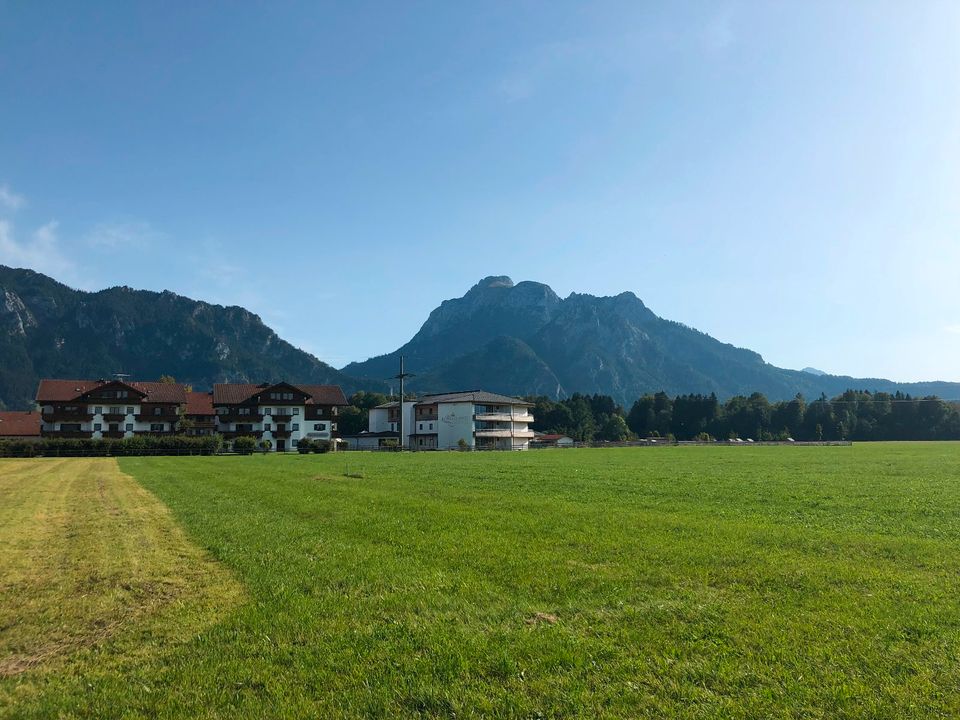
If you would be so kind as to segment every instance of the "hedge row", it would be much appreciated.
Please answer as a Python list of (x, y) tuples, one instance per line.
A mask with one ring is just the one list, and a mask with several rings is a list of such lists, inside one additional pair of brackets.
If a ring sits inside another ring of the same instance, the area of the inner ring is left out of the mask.
[(138, 436), (120, 439), (78, 439), (44, 438), (37, 441), (11, 440), (0, 440), (0, 457), (28, 457), (99, 456), (156, 455), (209, 455), (219, 452), (223, 446), (223, 440), (219, 435), (207, 436), (178, 436), (165, 437), (151, 436)]

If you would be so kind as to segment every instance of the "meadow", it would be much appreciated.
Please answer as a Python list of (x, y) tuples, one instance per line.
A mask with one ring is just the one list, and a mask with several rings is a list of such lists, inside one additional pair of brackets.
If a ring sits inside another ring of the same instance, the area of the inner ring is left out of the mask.
[(934, 718), (960, 715), (960, 443), (898, 443), (827, 447), (677, 447), (482, 453), (448, 453), (0, 461), (0, 717), (297, 718), (301, 717)]

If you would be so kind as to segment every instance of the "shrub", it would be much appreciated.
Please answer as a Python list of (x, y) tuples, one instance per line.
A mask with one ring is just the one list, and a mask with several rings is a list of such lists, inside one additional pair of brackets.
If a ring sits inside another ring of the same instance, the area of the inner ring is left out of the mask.
[(316, 442), (312, 443), (314, 452), (319, 453), (326, 453), (331, 451), (333, 444), (330, 440), (317, 440)]
[(297, 449), (300, 454), (306, 454), (310, 453), (313, 449), (314, 444), (312, 440), (308, 438), (303, 438), (298, 441)]
[(259, 442), (259, 447), (262, 452), (268, 452), (272, 449), (273, 445), (272, 441), (268, 439), (264, 439)]
[(257, 443), (255, 438), (251, 436), (239, 436), (233, 442), (233, 450), (238, 453), (247, 455), (252, 453), (256, 448)]

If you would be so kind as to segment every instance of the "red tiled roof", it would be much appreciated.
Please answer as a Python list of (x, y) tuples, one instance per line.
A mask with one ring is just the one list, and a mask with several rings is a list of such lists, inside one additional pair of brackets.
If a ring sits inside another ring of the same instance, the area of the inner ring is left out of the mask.
[(50, 402), (64, 402), (72, 400), (89, 391), (106, 383), (100, 381), (82, 380), (41, 379), (37, 393), (36, 398), (39, 403)]
[(270, 385), (262, 385), (235, 383), (214, 383), (212, 400), (215, 405), (228, 404), (239, 404), (248, 401), (255, 395), (267, 392), (278, 385), (289, 385), (293, 388), (298, 389), (311, 397), (307, 399), (306, 404), (344, 405), (348, 404), (342, 389), (336, 385), (306, 385), (287, 383), (277, 383)]
[(212, 402), (217, 405), (224, 404), (237, 404), (245, 402), (258, 392), (264, 389), (259, 385), (235, 383), (218, 383), (213, 386)]
[(40, 413), (31, 411), (29, 412), (0, 412), (0, 437), (29, 437), (40, 436), (41, 424), (41, 418)]
[(141, 382), (129, 382), (128, 385), (142, 392), (146, 393), (145, 401), (159, 403), (187, 403), (187, 392), (186, 388), (183, 384), (177, 383)]
[(142, 399), (147, 402), (164, 403), (186, 403), (186, 389), (184, 385), (177, 383), (143, 382), (136, 381), (120, 382), (113, 380), (75, 380), (41, 379), (36, 398), (39, 403), (60, 402), (69, 402), (77, 399), (81, 396), (103, 386), (110, 385), (115, 385), (132, 389), (144, 396)]
[(187, 396), (186, 415), (214, 416), (213, 399), (212, 393), (204, 392), (190, 391)]
[(346, 406), (348, 403), (342, 389), (339, 385), (296, 385), (312, 397), (307, 404), (336, 405)]

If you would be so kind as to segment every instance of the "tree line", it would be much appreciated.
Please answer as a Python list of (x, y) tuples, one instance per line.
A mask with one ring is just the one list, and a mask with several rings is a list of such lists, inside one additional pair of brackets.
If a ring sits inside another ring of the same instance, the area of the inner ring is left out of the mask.
[[(935, 440), (960, 439), (960, 407), (933, 396), (915, 398), (907, 394), (849, 390), (834, 398), (821, 397), (809, 403), (799, 393), (793, 400), (771, 402), (761, 393), (733, 397), (721, 403), (715, 395), (694, 394), (670, 396), (663, 392), (643, 395), (627, 410), (607, 395), (577, 393), (564, 400), (554, 400), (545, 396), (528, 396), (535, 419), (532, 428), (541, 432), (564, 434), (578, 441), (622, 441), (634, 438), (660, 437), (681, 440), (735, 439), (816, 441), (821, 440)], [(397, 398), (379, 393), (359, 391), (349, 398), (350, 405), (339, 411), (338, 429), (341, 434), (354, 434), (367, 430), (369, 409)]]
[(622, 441), (630, 438), (671, 437), (680, 440), (741, 439), (810, 441), (819, 440), (937, 440), (960, 439), (960, 408), (933, 395), (915, 399), (908, 394), (849, 390), (834, 398), (821, 397), (809, 403), (799, 394), (792, 400), (771, 403), (762, 393), (733, 397), (721, 403), (715, 395), (690, 394), (671, 397), (663, 392), (641, 396), (627, 412), (609, 396), (576, 394), (559, 402), (543, 396), (527, 398), (534, 404), (534, 429), (550, 433), (561, 433), (580, 441)]

